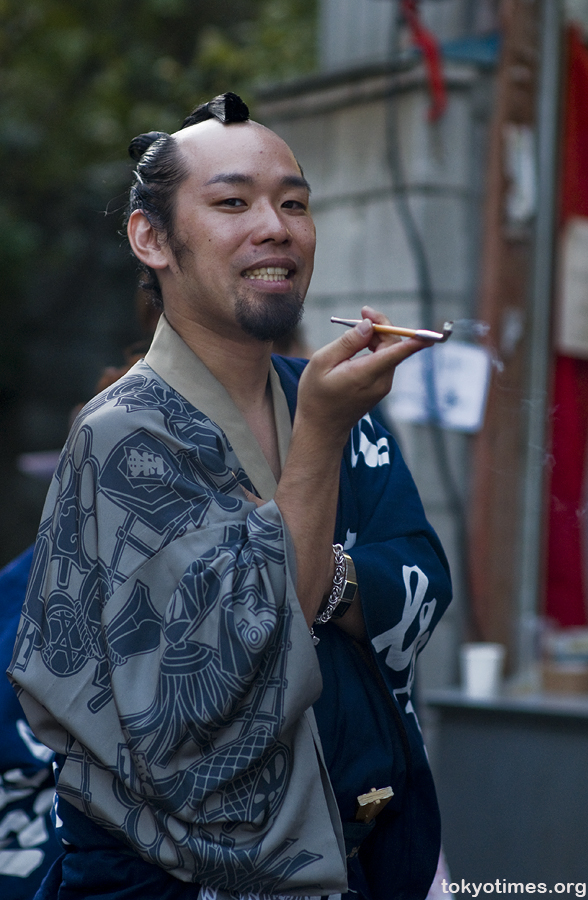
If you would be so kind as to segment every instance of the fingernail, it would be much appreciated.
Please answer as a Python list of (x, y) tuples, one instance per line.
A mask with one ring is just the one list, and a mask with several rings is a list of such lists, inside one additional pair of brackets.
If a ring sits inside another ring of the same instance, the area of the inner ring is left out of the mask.
[(372, 324), (371, 320), (367, 319), (363, 319), (357, 326), (358, 330), (363, 336), (367, 336), (371, 332)]

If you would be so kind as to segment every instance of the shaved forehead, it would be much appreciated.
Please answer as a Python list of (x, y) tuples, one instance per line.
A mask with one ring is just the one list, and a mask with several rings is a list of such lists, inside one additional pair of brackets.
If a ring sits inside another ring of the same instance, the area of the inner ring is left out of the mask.
[(220, 171), (241, 171), (244, 166), (263, 167), (274, 165), (279, 162), (282, 166), (290, 164), (296, 171), (301, 172), (300, 167), (285, 141), (264, 125), (252, 121), (224, 124), (215, 119), (209, 119), (178, 131), (173, 134), (184, 160), (190, 168), (204, 164), (216, 164)]
[(223, 132), (228, 130), (232, 131), (246, 129), (260, 129), (273, 135), (280, 140), (276, 134), (265, 126), (252, 120), (241, 122), (225, 124), (215, 118), (211, 118), (206, 120), (184, 128), (179, 130), (171, 135), (180, 142), (196, 139), (200, 136), (204, 136), (208, 132), (219, 131)]
[(232, 122), (227, 125), (214, 118), (186, 127), (174, 132), (172, 135), (179, 144), (189, 143), (193, 141), (206, 140), (207, 136), (216, 132), (220, 134), (230, 132), (257, 129), (272, 135), (278, 140), (282, 140), (275, 132), (258, 122), (249, 119), (245, 122)]

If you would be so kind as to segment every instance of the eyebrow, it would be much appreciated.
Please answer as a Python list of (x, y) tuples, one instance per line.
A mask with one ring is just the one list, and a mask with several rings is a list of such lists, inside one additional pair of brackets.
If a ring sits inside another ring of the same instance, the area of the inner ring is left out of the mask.
[(299, 176), (293, 175), (291, 176), (285, 176), (282, 180), (282, 185), (289, 187), (299, 187), (307, 190), (310, 195), (311, 189), (309, 182), (301, 175)]
[(218, 183), (239, 184), (243, 184), (252, 185), (254, 180), (253, 177), (237, 173), (221, 173), (214, 176), (204, 184), (206, 185), (204, 186)]
[[(239, 173), (219, 173), (206, 182), (204, 186), (220, 183), (224, 183), (234, 185), (253, 185), (255, 180), (252, 176)], [(305, 189), (310, 193), (311, 189), (309, 183), (303, 176), (291, 175), (287, 175), (282, 178), (280, 184), (285, 187), (297, 187)]]

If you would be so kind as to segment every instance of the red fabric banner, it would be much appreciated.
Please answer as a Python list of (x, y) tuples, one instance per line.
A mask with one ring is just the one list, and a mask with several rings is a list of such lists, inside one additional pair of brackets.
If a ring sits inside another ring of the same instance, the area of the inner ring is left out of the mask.
[(441, 54), (439, 43), (434, 35), (423, 26), (419, 16), (416, 0), (401, 0), (401, 10), (410, 29), (411, 38), (415, 46), (419, 47), (423, 54), (428, 78), (431, 101), (428, 113), (429, 120), (434, 121), (442, 116), (447, 106), (447, 93), (444, 80)]
[[(584, 482), (588, 435), (588, 360), (556, 355), (553, 400), (552, 445), (553, 464), (549, 497), (547, 561), (546, 615), (562, 627), (588, 625), (587, 610), (585, 547), (586, 518)], [(560, 229), (572, 215), (588, 216), (588, 51), (577, 28), (573, 26), (568, 29), (564, 119)]]

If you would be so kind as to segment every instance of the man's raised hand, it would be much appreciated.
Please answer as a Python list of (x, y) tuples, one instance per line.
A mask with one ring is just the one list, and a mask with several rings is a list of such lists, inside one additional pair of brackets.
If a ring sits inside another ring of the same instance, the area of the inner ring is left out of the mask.
[[(363, 320), (360, 324), (342, 334), (339, 338), (314, 353), (300, 381), (297, 414), (307, 427), (326, 428), (336, 442), (345, 442), (352, 427), (390, 391), (396, 366), (409, 356), (432, 344), (412, 338), (403, 341), (393, 335), (379, 334), (373, 330), (372, 323), (390, 324), (386, 316), (365, 305), (362, 309)], [(367, 349), (371, 351), (367, 354), (359, 352)]]

